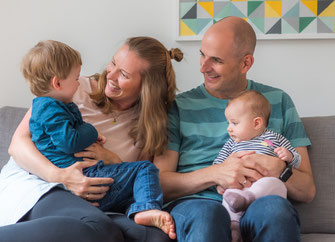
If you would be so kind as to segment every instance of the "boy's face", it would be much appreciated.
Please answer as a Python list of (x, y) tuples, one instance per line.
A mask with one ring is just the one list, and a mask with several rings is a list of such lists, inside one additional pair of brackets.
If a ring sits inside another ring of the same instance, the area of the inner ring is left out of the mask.
[(68, 103), (72, 102), (73, 98), (73, 97), (79, 86), (80, 85), (78, 81), (79, 79), (81, 68), (80, 64), (79, 66), (77, 66), (73, 67), (70, 73), (66, 79), (64, 79), (60, 80), (61, 90), (62, 102), (67, 103)]
[(229, 124), (227, 130), (231, 138), (236, 142), (244, 141), (249, 140), (260, 134), (258, 133), (261, 131), (255, 127), (255, 118), (250, 109), (241, 101), (237, 100), (229, 104), (225, 111), (225, 115)]

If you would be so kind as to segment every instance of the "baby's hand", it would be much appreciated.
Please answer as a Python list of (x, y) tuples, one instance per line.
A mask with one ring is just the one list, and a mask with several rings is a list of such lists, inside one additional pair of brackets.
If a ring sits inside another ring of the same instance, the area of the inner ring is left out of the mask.
[(226, 188), (225, 190), (222, 186), (217, 185), (216, 188), (218, 193), (221, 195), (225, 192)]
[(105, 144), (105, 143), (107, 139), (106, 137), (100, 134), (98, 134), (98, 137), (96, 142), (101, 145)]
[(274, 151), (278, 156), (281, 160), (285, 161), (290, 162), (292, 161), (293, 157), (292, 153), (284, 147), (278, 147), (274, 149)]

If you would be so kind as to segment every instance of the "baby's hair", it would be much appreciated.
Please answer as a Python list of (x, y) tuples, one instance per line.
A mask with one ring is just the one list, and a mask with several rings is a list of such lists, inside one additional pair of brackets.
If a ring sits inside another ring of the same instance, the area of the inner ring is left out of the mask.
[(248, 109), (250, 109), (255, 116), (255, 117), (259, 117), (263, 118), (266, 127), (268, 123), (271, 111), (271, 106), (267, 99), (260, 93), (258, 91), (252, 90), (246, 90), (248, 91), (244, 91), (232, 99), (228, 102), (227, 106), (227, 108), (229, 104), (233, 102), (240, 101), (244, 102)]
[(64, 43), (52, 40), (46, 40), (40, 42), (31, 49), (29, 51), (24, 57), (21, 64), (21, 70), (25, 79), (29, 83), (30, 89), (33, 94), (37, 96), (42, 96), (49, 92), (50, 88), (50, 82), (54, 76), (60, 79), (66, 79), (70, 73), (73, 67), (77, 66), (82, 65), (82, 61), (79, 52)]

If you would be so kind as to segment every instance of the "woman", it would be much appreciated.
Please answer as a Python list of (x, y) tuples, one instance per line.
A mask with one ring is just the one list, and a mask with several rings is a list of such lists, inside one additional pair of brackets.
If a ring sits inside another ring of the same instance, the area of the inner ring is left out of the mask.
[[(96, 186), (111, 183), (113, 178), (90, 178), (83, 176), (82, 169), (96, 163), (92, 161), (79, 162), (65, 169), (57, 168), (40, 153), (31, 141), (28, 125), (30, 114), (30, 110), (26, 115), (14, 134), (10, 148), (10, 154), (14, 157), (16, 162), (29, 173), (19, 168), (11, 158), (1, 174), (0, 200), (10, 201), (9, 209), (1, 213), (0, 223), (7, 226), (0, 227), (0, 236), (7, 241), (22, 239), (26, 241), (55, 241), (64, 240), (97, 241), (148, 240), (157, 241), (167, 239), (166, 235), (158, 230), (137, 225), (123, 215), (113, 214), (110, 219), (99, 210), (78, 197), (63, 189), (60, 182), (75, 194), (89, 201), (103, 198), (108, 186)], [(103, 74), (80, 79), (81, 84), (75, 96), (74, 101), (80, 108), (84, 120), (93, 124), (101, 134), (107, 137), (104, 147), (94, 144), (84, 151), (75, 155), (99, 160), (107, 160), (113, 158), (117, 155), (124, 161), (133, 161), (147, 159), (162, 153), (167, 143), (166, 127), (167, 123), (167, 111), (175, 96), (176, 87), (175, 76), (170, 59), (181, 60), (183, 56), (179, 49), (173, 49), (169, 51), (157, 40), (147, 37), (129, 38), (115, 55)], [(51, 183), (45, 182), (30, 173), (38, 176)], [(20, 201), (24, 201), (22, 207)]]

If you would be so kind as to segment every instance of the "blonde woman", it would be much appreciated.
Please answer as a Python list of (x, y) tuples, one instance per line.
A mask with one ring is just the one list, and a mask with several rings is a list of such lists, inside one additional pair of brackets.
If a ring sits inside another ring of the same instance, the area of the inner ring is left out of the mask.
[[(10, 202), (10, 207), (1, 219), (2, 225), (8, 225), (0, 228), (0, 234), (2, 238), (15, 238), (19, 235), (27, 241), (38, 241), (48, 239), (48, 241), (75, 238), (82, 241), (89, 241), (98, 239), (102, 241), (113, 240), (117, 241), (138, 239), (143, 240), (161, 241), (168, 238), (165, 234), (158, 230), (137, 225), (124, 216), (112, 215), (111, 220), (98, 210), (89, 204), (63, 189), (59, 188), (59, 184), (63, 184), (75, 194), (89, 201), (101, 199), (106, 193), (109, 187), (100, 185), (113, 183), (113, 178), (88, 178), (82, 174), (82, 169), (97, 163), (92, 161), (78, 162), (67, 168), (61, 169), (55, 166), (40, 153), (31, 141), (28, 126), (31, 111), (29, 111), (19, 126), (13, 138), (10, 148), (11, 159), (1, 175), (1, 186), (6, 189), (0, 189), (0, 198)], [(80, 78), (80, 85), (73, 100), (79, 107), (85, 122), (91, 123), (107, 140), (104, 146), (93, 144), (84, 151), (76, 154), (76, 156), (100, 160), (108, 160), (119, 156), (121, 160), (129, 162), (146, 159), (161, 154), (167, 143), (166, 127), (167, 121), (167, 111), (175, 96), (176, 86), (174, 73), (171, 62), (171, 58), (180, 61), (183, 53), (178, 49), (167, 50), (159, 41), (149, 37), (136, 37), (128, 39), (115, 55), (104, 73), (88, 78), (84, 77)], [(13, 218), (12, 214), (19, 206), (19, 201), (25, 201), (25, 207)], [(2, 191), (14, 191), (12, 197), (5, 196)], [(14, 182), (8, 180), (14, 175), (20, 177)], [(124, 211), (128, 208), (121, 205), (119, 211)], [(31, 193), (19, 191), (26, 191), (31, 188)], [(15, 164), (14, 159), (22, 168)], [(71, 221), (71, 227), (67, 226)], [(19, 228), (23, 230), (18, 233)], [(61, 205), (66, 202), (66, 206)]]

